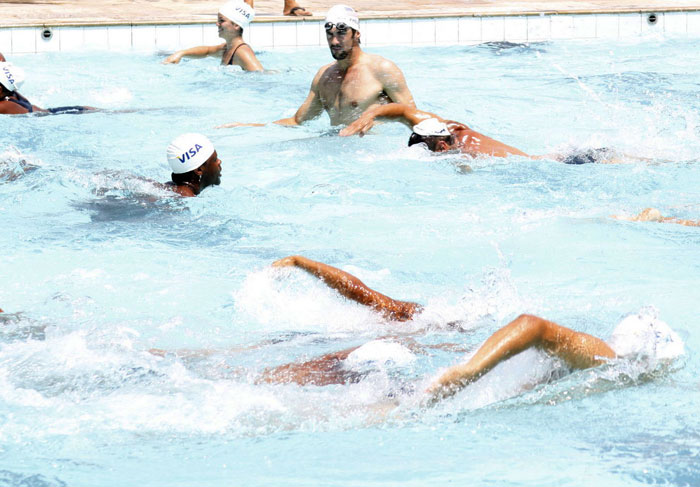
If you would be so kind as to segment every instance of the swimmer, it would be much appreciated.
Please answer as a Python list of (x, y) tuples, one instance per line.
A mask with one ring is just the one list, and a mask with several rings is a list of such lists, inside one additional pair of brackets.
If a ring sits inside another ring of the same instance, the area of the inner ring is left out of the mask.
[[(312, 13), (301, 6), (294, 0), (284, 0), (283, 15), (288, 16), (311, 16)], [(244, 1), (252, 7), (254, 7), (254, 0), (246, 0)]]
[[(328, 113), (332, 125), (346, 125), (354, 120), (367, 109), (376, 105), (394, 102), (414, 106), (413, 97), (407, 86), (403, 73), (394, 63), (378, 55), (363, 52), (360, 46), (360, 25), (356, 12), (349, 6), (337, 5), (330, 9), (325, 20), (325, 29), (328, 45), (335, 62), (324, 66), (318, 71), (312, 82), (309, 94), (294, 116), (278, 120), (273, 123), (288, 126), (296, 126), (321, 115), (324, 110)], [(265, 126), (261, 123), (241, 123), (235, 122), (219, 126), (218, 128), (245, 126)]]
[(25, 97), (20, 94), (18, 90), (25, 80), (24, 71), (10, 63), (0, 61), (0, 113), (5, 114), (23, 114), (35, 112), (44, 112), (46, 111), (30, 103)]
[[(664, 322), (643, 314), (628, 316), (619, 324), (608, 343), (597, 337), (571, 329), (533, 315), (523, 314), (497, 331), (487, 339), (467, 362), (448, 368), (432, 383), (427, 392), (432, 403), (451, 396), (480, 378), (500, 363), (528, 349), (535, 348), (562, 359), (571, 369), (583, 369), (597, 366), (617, 357), (633, 355), (642, 352), (639, 346), (640, 340), (653, 343), (649, 352), (659, 359), (672, 359), (683, 353), (683, 342)], [(289, 256), (273, 263), (273, 267), (297, 267), (315, 276), (347, 298), (370, 307), (395, 321), (408, 321), (423, 308), (416, 303), (395, 300), (368, 287), (354, 276), (337, 268), (300, 256)], [(327, 354), (307, 362), (288, 364), (268, 370), (262, 379), (266, 382), (295, 382), (303, 385), (307, 384), (324, 385), (353, 380), (348, 371), (343, 372), (341, 365), (359, 346), (344, 351)]]
[(163, 63), (168, 63), (178, 64), (183, 57), (202, 57), (210, 55), (221, 55), (221, 65), (238, 65), (245, 71), (263, 71), (263, 67), (250, 46), (243, 41), (243, 30), (248, 27), (255, 15), (252, 5), (248, 5), (241, 0), (231, 0), (219, 9), (218, 16), (216, 23), (219, 35), (226, 42), (215, 46), (200, 46), (179, 51), (166, 58)]
[[(473, 157), (484, 155), (494, 157), (508, 157), (514, 155), (534, 159), (551, 159), (568, 164), (601, 163), (619, 163), (623, 161), (610, 149), (592, 149), (568, 155), (553, 154), (541, 155), (531, 155), (478, 132), (459, 122), (444, 119), (433, 113), (418, 110), (413, 106), (393, 103), (385, 105), (370, 107), (356, 120), (340, 131), (339, 136), (364, 135), (374, 126), (377, 119), (390, 119), (402, 122), (413, 130), (407, 145), (423, 144), (432, 152), (443, 152), (456, 150)], [(648, 160), (629, 156), (624, 156), (629, 159)]]
[(628, 217), (613, 215), (613, 218), (632, 221), (651, 222), (668, 223), (672, 223), (687, 226), (700, 226), (700, 221), (694, 220), (681, 219), (673, 217), (664, 217), (657, 208), (646, 208), (639, 214), (632, 217)]
[(92, 107), (78, 106), (59, 107), (44, 109), (34, 105), (17, 91), (25, 79), (24, 71), (10, 63), (6, 62), (0, 62), (0, 114), (26, 114), (30, 113), (47, 114), (80, 113), (90, 110), (96, 110)]
[(370, 130), (378, 118), (394, 119), (400, 121), (413, 129), (408, 145), (423, 143), (433, 152), (441, 152), (453, 150), (458, 150), (471, 156), (486, 155), (496, 157), (507, 157), (513, 155), (535, 158), (518, 149), (479, 133), (462, 123), (444, 119), (432, 113), (421, 111), (410, 105), (394, 103), (386, 105), (370, 107), (355, 121), (340, 131), (340, 136), (348, 136), (358, 134), (362, 136)]
[(179, 136), (171, 142), (167, 149), (167, 160), (172, 170), (171, 181), (165, 185), (176, 193), (184, 197), (191, 197), (196, 196), (208, 186), (220, 184), (221, 168), (221, 162), (213, 145), (205, 135), (193, 133), (188, 133)]

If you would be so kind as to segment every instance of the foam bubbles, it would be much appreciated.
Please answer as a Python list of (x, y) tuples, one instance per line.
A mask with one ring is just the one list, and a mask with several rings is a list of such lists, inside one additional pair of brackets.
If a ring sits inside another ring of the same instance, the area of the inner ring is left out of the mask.
[(233, 293), (237, 310), (250, 316), (252, 320), (262, 324), (267, 330), (283, 330), (287, 329), (324, 331), (331, 332), (376, 330), (384, 321), (379, 314), (364, 306), (345, 300), (335, 291), (329, 288), (315, 278), (295, 269), (280, 269), (266, 268), (260, 271), (249, 273), (239, 291)]

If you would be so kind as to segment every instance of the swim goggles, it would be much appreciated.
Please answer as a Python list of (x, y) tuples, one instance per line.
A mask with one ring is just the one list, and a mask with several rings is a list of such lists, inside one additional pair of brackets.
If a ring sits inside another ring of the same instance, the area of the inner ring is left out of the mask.
[(337, 34), (345, 34), (350, 27), (345, 23), (343, 22), (339, 22), (335, 24), (331, 22), (326, 22), (328, 23), (325, 23), (324, 27), (327, 33), (331, 33), (330, 32), (335, 26)]
[(423, 136), (418, 134), (414, 132), (412, 132), (410, 136), (408, 141), (408, 145), (409, 147), (416, 144), (423, 143), (425, 142)]

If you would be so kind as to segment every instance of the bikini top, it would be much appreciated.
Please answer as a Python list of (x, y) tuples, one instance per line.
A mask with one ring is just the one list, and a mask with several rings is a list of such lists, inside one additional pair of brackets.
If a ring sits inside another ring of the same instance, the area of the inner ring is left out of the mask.
[(228, 63), (225, 64), (229, 65), (233, 65), (233, 61), (237, 50), (243, 46), (247, 46), (249, 45), (244, 42), (243, 42), (236, 47), (230, 57)]
[(13, 98), (7, 95), (4, 99), (5, 101), (9, 101), (17, 104), (28, 110), (29, 114), (33, 112), (33, 108), (31, 103), (26, 99), (20, 95), (16, 93), (15, 94), (16, 98)]

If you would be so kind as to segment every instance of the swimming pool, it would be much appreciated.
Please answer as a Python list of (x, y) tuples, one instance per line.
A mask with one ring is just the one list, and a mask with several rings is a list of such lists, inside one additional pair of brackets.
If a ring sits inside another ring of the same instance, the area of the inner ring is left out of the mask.
[[(213, 126), (230, 121), (264, 121), (292, 115), (305, 96), (314, 72), (330, 59), (326, 49), (259, 53), (270, 74), (248, 74), (218, 66), (216, 58), (163, 67), (160, 56), (110, 53), (12, 56), (29, 74), (22, 93), (39, 106), (86, 104), (121, 111), (72, 116), (3, 118), (0, 138), (0, 207), (3, 217), (0, 306), (9, 312), (0, 333), (0, 478), (3, 485), (396, 485), (579, 485), (698, 484), (700, 443), (697, 308), (700, 235), (695, 228), (613, 220), (610, 214), (633, 214), (650, 205), (676, 217), (699, 218), (700, 152), (697, 41), (654, 38), (613, 44), (600, 41), (463, 47), (373, 49), (401, 66), (419, 107), (468, 123), (477, 130), (535, 155), (604, 146), (651, 161), (614, 165), (569, 166), (549, 161), (467, 159), (405, 147), (409, 132), (402, 126), (385, 124), (363, 138), (337, 138), (324, 117), (299, 129), (276, 127), (217, 130)], [(403, 365), (386, 364), (357, 385), (321, 387), (257, 385), (254, 377), (266, 367), (356, 345), (402, 330), (424, 345), (451, 342), (474, 346), (520, 312), (531, 312), (606, 338), (622, 316), (650, 306), (684, 338), (688, 354), (666, 372), (628, 362), (581, 372), (522, 391), (537, 376), (548, 375), (552, 361), (532, 352), (516, 358), (454, 398), (430, 410), (420, 406), (420, 391), (439, 368), (458, 362), (464, 353), (432, 350)], [(425, 314), (410, 324), (396, 325), (343, 300), (304, 274), (271, 272), (269, 262), (295, 252), (344, 268), (389, 296), (426, 303)], [(168, 199), (145, 179), (168, 180), (164, 149), (172, 137), (189, 130), (210, 136), (223, 162), (222, 184), (186, 201)], [(229, 350), (204, 357), (160, 359), (146, 352), (151, 348)], [(397, 401), (398, 408), (384, 415), (380, 407)]]

